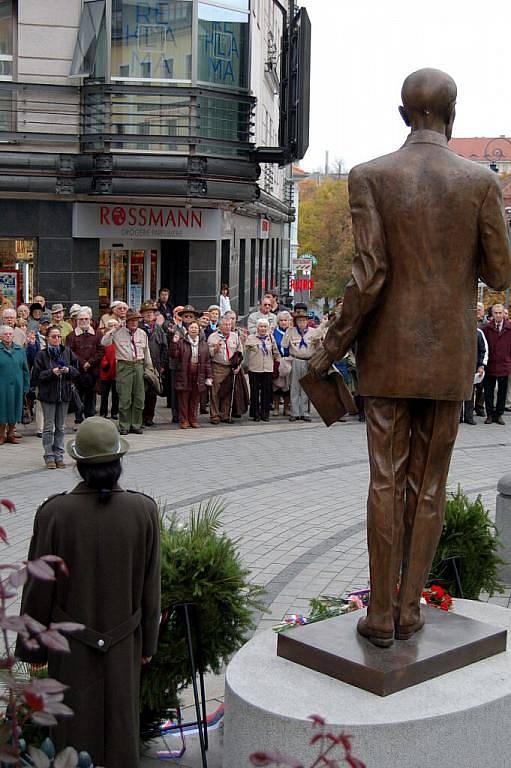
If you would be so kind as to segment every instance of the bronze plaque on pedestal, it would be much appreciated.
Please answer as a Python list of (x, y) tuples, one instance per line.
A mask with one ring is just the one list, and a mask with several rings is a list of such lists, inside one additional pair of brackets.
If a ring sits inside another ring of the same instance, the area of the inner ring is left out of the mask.
[(444, 612), (439, 609), (428, 607), (424, 609), (426, 620), (424, 628), (407, 641), (396, 640), (390, 648), (378, 648), (357, 633), (356, 625), (362, 613), (357, 611), (308, 625), (300, 626), (279, 634), (276, 655), (381, 696), (385, 696), (502, 652), (506, 650), (507, 630), (489, 625), (452, 612)]

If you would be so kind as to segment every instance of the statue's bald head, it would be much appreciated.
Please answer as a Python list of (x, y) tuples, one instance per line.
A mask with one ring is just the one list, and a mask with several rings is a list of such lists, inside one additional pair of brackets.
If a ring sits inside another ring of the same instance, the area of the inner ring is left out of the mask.
[(444, 124), (446, 136), (450, 139), (450, 132), (454, 118), (457, 92), (456, 82), (449, 75), (439, 70), (430, 68), (424, 68), (411, 73), (404, 81), (401, 92), (403, 106), (400, 110), (401, 114), (407, 125), (411, 125), (413, 130), (428, 128), (439, 130), (440, 126)]

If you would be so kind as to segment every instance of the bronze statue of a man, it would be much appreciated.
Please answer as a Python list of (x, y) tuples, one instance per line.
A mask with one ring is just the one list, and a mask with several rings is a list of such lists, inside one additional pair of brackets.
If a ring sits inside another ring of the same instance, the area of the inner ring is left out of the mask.
[(411, 131), (403, 147), (397, 151), (353, 168), (349, 176), (349, 195), (356, 249), (352, 277), (346, 291), (341, 315), (329, 329), (322, 349), (312, 358), (311, 367), (319, 375), (325, 374), (331, 361), (340, 360), (355, 341), (360, 394), (364, 395), (370, 467), (367, 522), (371, 591), (368, 613), (358, 624), (358, 632), (380, 647), (389, 647), (395, 639), (408, 639), (425, 624), (418, 606), (443, 526), (447, 474), (458, 427), (461, 403), (471, 397), (476, 360), (476, 298), (478, 277), (495, 289), (507, 288), (511, 281), (511, 259), (498, 176), (487, 169), (455, 155), (448, 147), (455, 115), (456, 85), (451, 77), (436, 69), (422, 69), (407, 76), (402, 88), (401, 116)]

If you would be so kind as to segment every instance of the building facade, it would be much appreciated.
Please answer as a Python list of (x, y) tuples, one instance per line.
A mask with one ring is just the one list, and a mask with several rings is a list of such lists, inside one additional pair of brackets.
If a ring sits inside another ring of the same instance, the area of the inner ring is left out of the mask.
[(511, 139), (503, 135), (502, 136), (490, 138), (486, 137), (452, 138), (449, 143), (449, 147), (457, 154), (461, 156), (488, 167), (502, 175), (511, 173)]
[(35, 0), (0, 0), (0, 288), (26, 302), (39, 291), (49, 301), (81, 302), (100, 312), (114, 299), (123, 299), (134, 307), (167, 285), (174, 303), (192, 303), (201, 309), (217, 300), (221, 283), (229, 283), (233, 308), (243, 315), (267, 287), (279, 285), (289, 266), (289, 224), (294, 216), (288, 191), (289, 169), (258, 162), (256, 147), (277, 147), (279, 123), (279, 56), (287, 10), (275, 0)]

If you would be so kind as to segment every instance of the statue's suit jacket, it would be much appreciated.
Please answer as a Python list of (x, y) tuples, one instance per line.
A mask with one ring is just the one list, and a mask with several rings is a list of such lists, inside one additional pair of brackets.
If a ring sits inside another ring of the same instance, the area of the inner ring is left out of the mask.
[(349, 175), (349, 193), (356, 250), (352, 278), (346, 292), (341, 316), (329, 329), (324, 344), (330, 359), (339, 360), (356, 338), (360, 394), (373, 397), (410, 398), (461, 401), (471, 397), (476, 355), (476, 306), (478, 277), (495, 289), (507, 288), (511, 282), (511, 259), (498, 177), (491, 171), (454, 154), (448, 147), (446, 138), (437, 132), (425, 130), (410, 134), (404, 146), (395, 152), (355, 167)]

